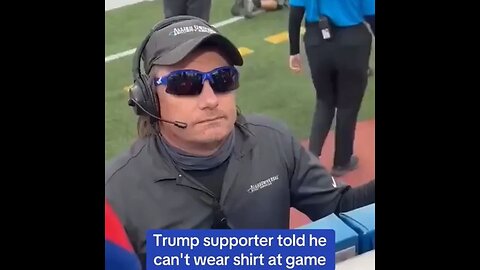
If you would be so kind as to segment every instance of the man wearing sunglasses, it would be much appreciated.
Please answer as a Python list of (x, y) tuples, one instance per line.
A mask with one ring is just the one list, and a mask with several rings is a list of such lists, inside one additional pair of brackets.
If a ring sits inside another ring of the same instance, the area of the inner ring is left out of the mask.
[[(264, 116), (245, 116), (236, 109), (236, 93), (240, 91), (239, 72), (235, 67), (243, 65), (243, 60), (236, 47), (216, 29), (203, 20), (187, 16), (171, 19), (154, 28), (151, 35), (145, 39), (145, 46), (139, 46), (136, 58), (142, 55), (144, 71), (138, 75), (140, 67), (134, 67), (135, 86), (131, 90), (129, 103), (139, 116), (138, 125), (139, 138), (127, 151), (117, 158), (106, 168), (105, 175), (106, 196), (123, 223), (134, 249), (144, 264), (146, 251), (146, 231), (150, 229), (263, 228), (289, 228), (289, 209), (293, 206), (315, 220), (330, 214), (349, 210), (375, 202), (375, 180), (361, 187), (353, 188), (333, 178), (319, 162), (318, 158), (308, 152), (292, 135), (285, 125)], [(146, 88), (140, 87), (139, 80), (146, 81)]]

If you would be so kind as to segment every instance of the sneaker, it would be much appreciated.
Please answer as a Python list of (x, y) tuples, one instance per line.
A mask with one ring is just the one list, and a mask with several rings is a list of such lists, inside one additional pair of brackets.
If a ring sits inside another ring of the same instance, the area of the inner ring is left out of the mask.
[(243, 6), (244, 0), (235, 0), (233, 5), (231, 9), (231, 14), (234, 16), (240, 16), (241, 12), (241, 11), (243, 8)]
[(331, 171), (332, 176), (337, 177), (345, 175), (345, 174), (354, 170), (358, 168), (359, 159), (357, 156), (353, 155), (350, 160), (350, 161), (347, 165), (341, 166), (334, 166), (332, 169), (332, 173)]

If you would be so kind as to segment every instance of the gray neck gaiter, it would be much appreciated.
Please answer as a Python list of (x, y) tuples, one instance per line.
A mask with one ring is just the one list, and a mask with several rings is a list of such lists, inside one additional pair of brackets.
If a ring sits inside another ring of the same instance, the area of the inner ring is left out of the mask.
[(214, 168), (218, 166), (222, 163), (229, 158), (233, 151), (235, 136), (234, 137), (235, 131), (232, 131), (222, 146), (213, 154), (209, 156), (194, 156), (185, 152), (184, 151), (172, 146), (160, 135), (160, 140), (164, 146), (166, 150), (177, 166), (184, 170), (206, 170)]

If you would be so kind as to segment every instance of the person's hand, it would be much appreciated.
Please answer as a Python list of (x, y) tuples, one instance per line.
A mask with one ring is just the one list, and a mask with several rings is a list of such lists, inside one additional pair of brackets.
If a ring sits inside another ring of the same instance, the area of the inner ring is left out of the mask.
[(302, 70), (301, 63), (301, 59), (300, 54), (295, 54), (297, 55), (290, 55), (289, 60), (289, 66), (292, 71), (296, 73), (298, 73)]

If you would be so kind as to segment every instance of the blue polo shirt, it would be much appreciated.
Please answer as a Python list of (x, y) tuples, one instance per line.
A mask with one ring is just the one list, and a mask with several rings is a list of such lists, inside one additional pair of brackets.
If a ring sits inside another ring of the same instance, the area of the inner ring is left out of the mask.
[(375, 15), (375, 0), (290, 0), (289, 2), (290, 6), (303, 7), (305, 8), (305, 20), (307, 23), (318, 22), (318, 18), (322, 15), (329, 17), (334, 24), (338, 26), (349, 26), (358, 24), (364, 21), (364, 16), (369, 15)]

